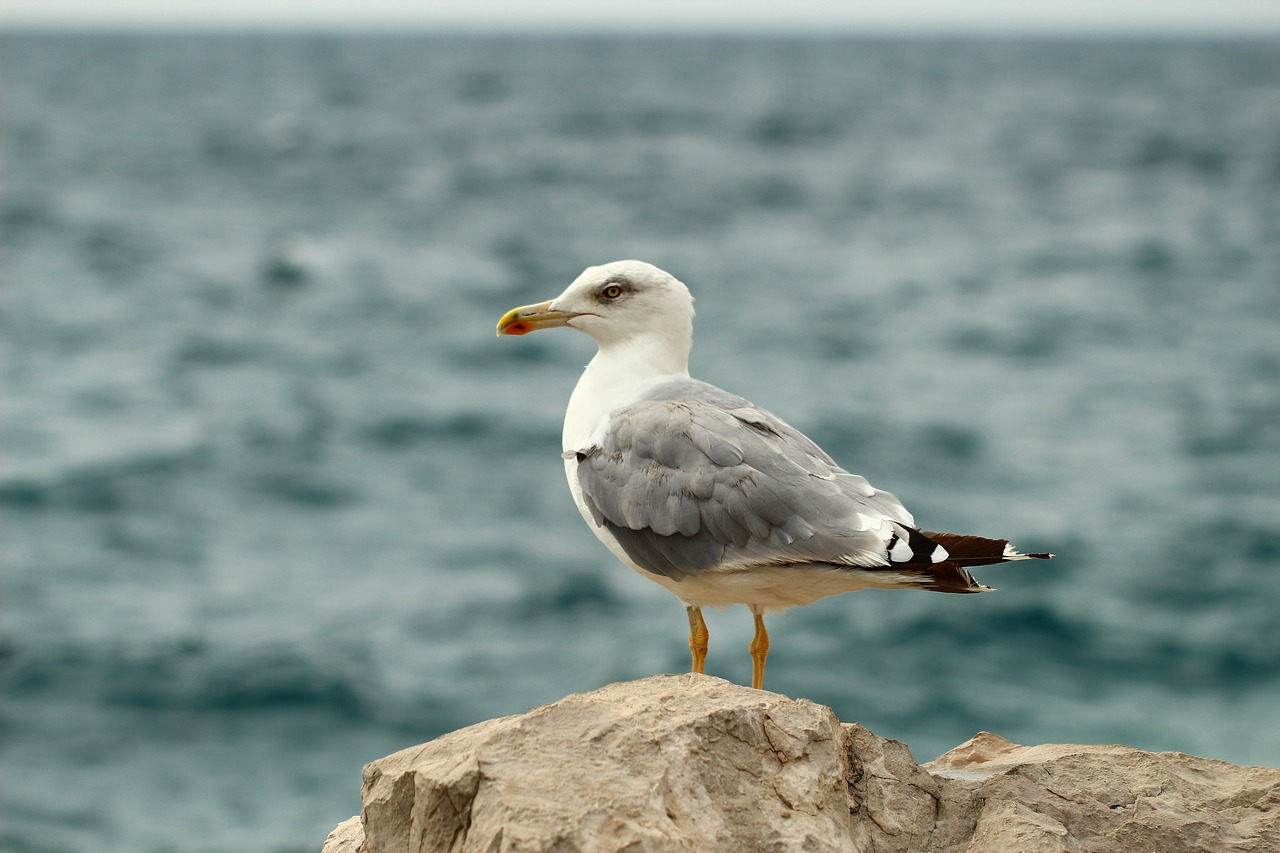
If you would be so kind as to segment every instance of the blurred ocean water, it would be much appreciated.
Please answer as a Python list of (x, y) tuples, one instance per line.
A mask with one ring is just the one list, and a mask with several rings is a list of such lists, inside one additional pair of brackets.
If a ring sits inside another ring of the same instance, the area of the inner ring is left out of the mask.
[[(558, 459), (560, 418), (591, 342), (567, 331), (496, 341), (493, 324), (506, 308), (556, 295), (585, 265), (634, 256), (672, 270), (699, 298), (693, 372), (777, 412), (875, 484), (899, 494), (925, 527), (1012, 537), (1023, 548), (1058, 552), (1054, 564), (980, 571), (994, 596), (861, 592), (771, 618), (770, 688), (821, 702), (930, 758), (983, 728), (1022, 742), (1114, 742), (1280, 766), (1280, 43), (46, 35), (0, 36), (0, 272), (3, 276), (3, 600), (0, 652), (4, 705), (1, 848), (21, 851), (316, 851), (331, 825), (357, 811), (360, 764), (448, 730), (618, 680), (688, 668), (685, 616), (673, 597), (619, 566), (581, 525)], [(712, 674), (748, 681), (750, 620), (742, 608), (710, 614)]]

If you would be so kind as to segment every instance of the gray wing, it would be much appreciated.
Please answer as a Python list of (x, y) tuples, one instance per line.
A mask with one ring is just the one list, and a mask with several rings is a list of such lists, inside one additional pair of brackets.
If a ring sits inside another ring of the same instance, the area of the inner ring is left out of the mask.
[(812, 441), (780, 419), (741, 398), (695, 380), (679, 380), (660, 386), (640, 401), (612, 413), (606, 434), (598, 444), (576, 451), (577, 475), (584, 501), (596, 524), (607, 528), (635, 563), (651, 572), (678, 580), (713, 568), (730, 569), (766, 564), (831, 563), (866, 567), (887, 565), (886, 547), (894, 532), (892, 522), (914, 527), (912, 517), (894, 495), (874, 489), (865, 479), (842, 469)]

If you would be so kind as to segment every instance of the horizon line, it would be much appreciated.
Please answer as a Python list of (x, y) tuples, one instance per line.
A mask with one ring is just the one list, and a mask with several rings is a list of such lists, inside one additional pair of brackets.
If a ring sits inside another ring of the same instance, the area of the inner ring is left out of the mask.
[(366, 35), (520, 37), (634, 37), (705, 38), (728, 37), (825, 39), (840, 38), (937, 38), (1103, 40), (1241, 40), (1255, 42), (1275, 41), (1280, 45), (1280, 23), (1207, 26), (1200, 24), (1166, 24), (1162, 26), (1119, 26), (1111, 23), (1056, 25), (1023, 22), (1004, 25), (953, 22), (929, 25), (912, 23), (772, 25), (767, 23), (730, 25), (718, 23), (653, 26), (600, 22), (527, 22), (497, 26), (476, 22), (429, 22), (417, 20), (371, 22), (260, 20), (121, 21), (101, 20), (0, 20), (0, 34), (205, 35)]

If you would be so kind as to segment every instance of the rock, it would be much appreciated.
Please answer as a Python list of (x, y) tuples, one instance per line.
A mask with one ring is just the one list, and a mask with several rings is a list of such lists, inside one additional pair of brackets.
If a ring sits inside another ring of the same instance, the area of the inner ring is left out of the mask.
[(363, 815), (340, 824), (325, 843), (324, 853), (559, 851), (858, 851), (862, 853), (1041, 851), (1088, 853), (1280, 850), (1280, 770), (1243, 767), (1177, 753), (1148, 753), (1120, 746), (1019, 746), (986, 732), (921, 767), (904, 746), (855, 724), (841, 724), (829, 708), (696, 675), (654, 677), (577, 694), (525, 714), (483, 722), (374, 762), (364, 770)]
[(321, 853), (358, 853), (360, 846), (364, 839), (364, 832), (361, 817), (357, 815), (342, 822), (329, 834), (324, 843)]
[(363, 793), (366, 851), (443, 850), (543, 850), (836, 849), (847, 842), (850, 824), (842, 726), (828, 708), (704, 677), (668, 676), (621, 684), (570, 697), (526, 714), (482, 723), (371, 764), (365, 769)]
[(978, 804), (973, 850), (1114, 851), (1157, 850), (1166, 853), (1201, 851), (1280, 851), (1280, 770), (1244, 766), (1178, 753), (1150, 753), (1123, 746), (1045, 745), (1025, 748), (986, 732), (923, 766), (930, 774), (966, 791)]

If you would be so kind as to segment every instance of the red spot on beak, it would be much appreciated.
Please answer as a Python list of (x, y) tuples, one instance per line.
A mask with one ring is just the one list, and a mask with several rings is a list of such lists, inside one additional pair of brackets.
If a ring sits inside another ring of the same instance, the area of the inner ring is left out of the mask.
[(522, 322), (515, 322), (503, 328), (504, 334), (511, 335), (522, 335), (526, 334), (531, 330)]

